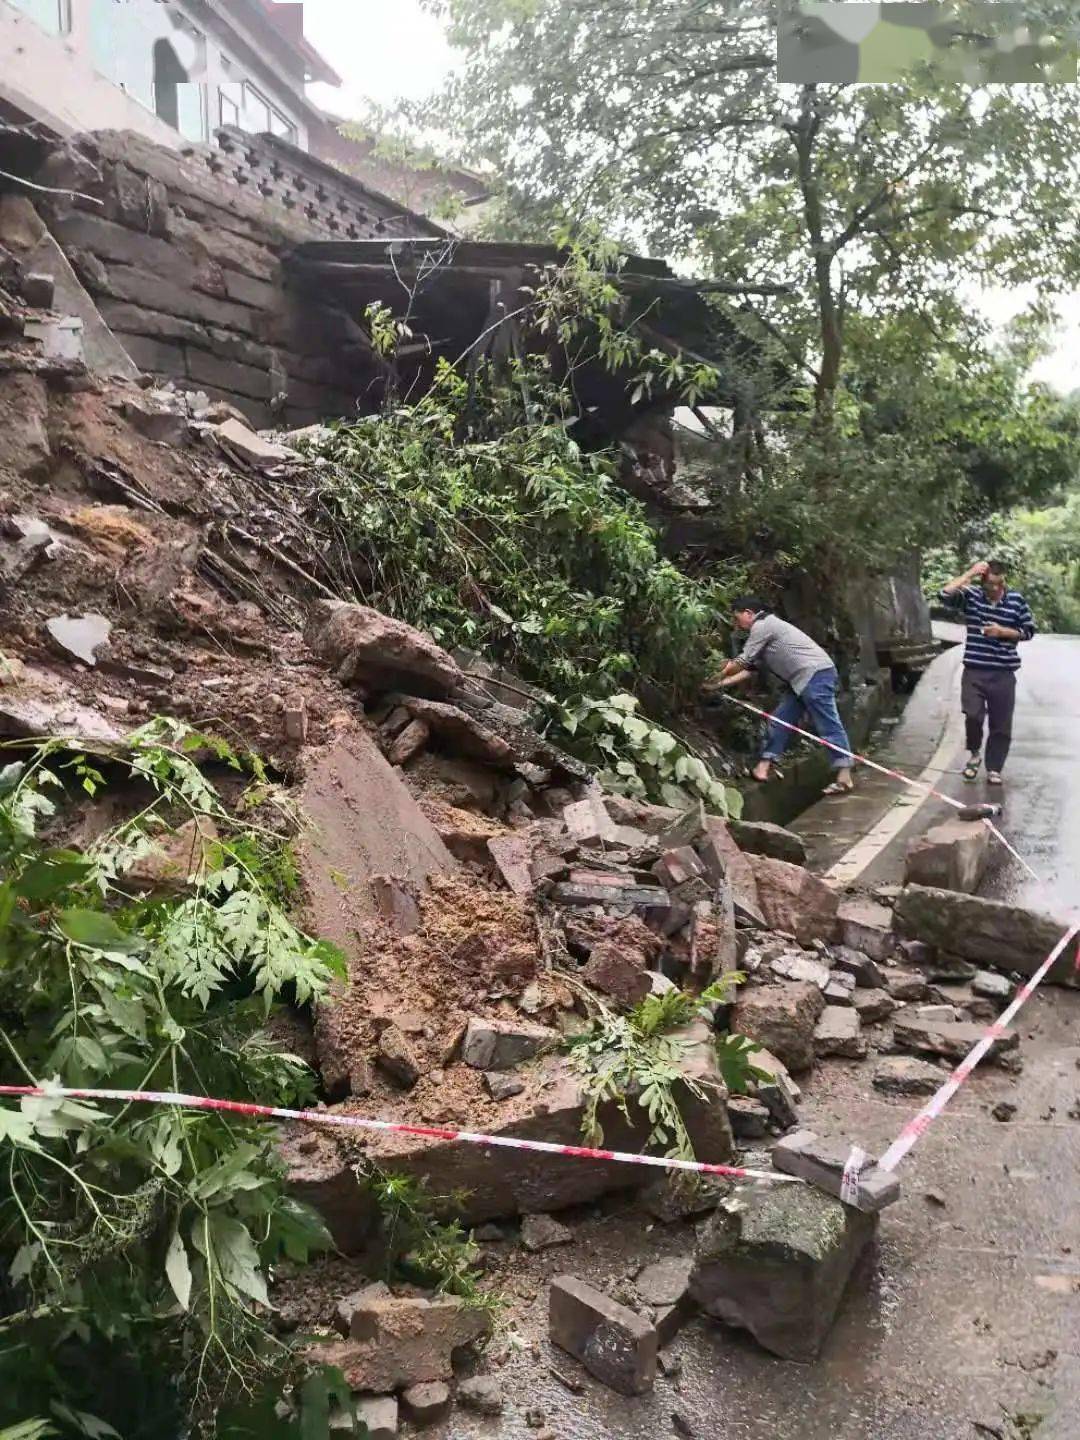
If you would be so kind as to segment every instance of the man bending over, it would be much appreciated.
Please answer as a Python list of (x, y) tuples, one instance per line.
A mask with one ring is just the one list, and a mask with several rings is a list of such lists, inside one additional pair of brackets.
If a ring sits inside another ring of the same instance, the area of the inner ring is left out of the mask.
[[(828, 751), (836, 777), (823, 793), (830, 795), (847, 794), (853, 789), (851, 746), (837, 708), (838, 673), (830, 657), (808, 634), (767, 611), (767, 607), (754, 596), (741, 596), (733, 604), (735, 625), (749, 634), (741, 655), (724, 666), (718, 687), (727, 688), (746, 682), (755, 670), (765, 669), (783, 682), (786, 690), (773, 712), (777, 719), (798, 725), (804, 714), (808, 714), (818, 735), (836, 748)], [(773, 763), (781, 758), (791, 741), (792, 732), (773, 722), (769, 723), (765, 746), (752, 777), (761, 782), (768, 780)]]

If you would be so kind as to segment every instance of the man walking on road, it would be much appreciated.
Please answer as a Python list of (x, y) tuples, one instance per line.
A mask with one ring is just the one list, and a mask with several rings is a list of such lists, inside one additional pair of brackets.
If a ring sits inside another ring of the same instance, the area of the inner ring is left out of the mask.
[[(741, 596), (733, 604), (735, 625), (750, 633), (740, 656), (727, 663), (717, 683), (719, 688), (728, 688), (746, 682), (755, 670), (764, 668), (781, 680), (787, 687), (773, 714), (790, 725), (798, 724), (807, 711), (819, 736), (838, 748), (829, 752), (835, 773), (834, 782), (823, 792), (828, 795), (843, 795), (853, 790), (851, 746), (837, 708), (838, 673), (828, 653), (799, 628), (767, 612), (765, 605), (754, 596)], [(764, 750), (752, 774), (755, 781), (767, 781), (773, 764), (785, 753), (793, 733), (777, 723), (770, 723)]]
[(1034, 638), (1035, 628), (1032, 612), (1022, 594), (1007, 589), (1005, 564), (999, 561), (978, 562), (964, 574), (948, 582), (939, 594), (942, 602), (962, 609), (966, 621), (967, 637), (964, 654), (961, 701), (966, 723), (966, 740), (969, 757), (962, 775), (967, 782), (976, 781), (982, 759), (984, 728), (988, 721), (989, 733), (986, 748), (987, 782), (994, 786), (1002, 785), (1002, 772), (1010, 749), (1016, 690), (1016, 676), (1021, 664), (1017, 644)]

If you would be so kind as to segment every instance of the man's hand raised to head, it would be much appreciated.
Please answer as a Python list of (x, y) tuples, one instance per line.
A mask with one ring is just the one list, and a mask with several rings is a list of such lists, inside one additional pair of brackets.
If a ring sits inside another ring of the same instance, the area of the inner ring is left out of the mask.
[(988, 562), (980, 561), (972, 565), (967, 573), (968, 577), (972, 579), (981, 579), (988, 573), (989, 567)]

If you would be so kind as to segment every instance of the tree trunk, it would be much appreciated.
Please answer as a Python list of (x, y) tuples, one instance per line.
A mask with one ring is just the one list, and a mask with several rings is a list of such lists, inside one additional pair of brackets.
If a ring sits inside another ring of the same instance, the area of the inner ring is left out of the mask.
[(815, 408), (820, 419), (827, 423), (831, 419), (835, 394), (839, 382), (843, 345), (843, 325), (833, 285), (833, 252), (824, 235), (824, 223), (818, 179), (814, 169), (814, 149), (821, 122), (816, 103), (816, 85), (806, 85), (802, 91), (799, 120), (793, 132), (798, 164), (798, 176), (814, 269), (814, 282), (818, 304), (821, 351), (821, 362), (815, 392)]

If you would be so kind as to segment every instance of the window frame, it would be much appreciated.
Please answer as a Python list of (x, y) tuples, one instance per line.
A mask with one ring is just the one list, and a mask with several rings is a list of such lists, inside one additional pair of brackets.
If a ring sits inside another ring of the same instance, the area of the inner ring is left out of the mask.
[(13, 0), (13, 8), (32, 22), (45, 34), (52, 35), (58, 37), (72, 34), (72, 0), (53, 0), (56, 10), (57, 21), (55, 29), (50, 28), (39, 21), (29, 8), (25, 8), (18, 0)]
[[(267, 110), (268, 123), (265, 131), (257, 131), (251, 133), (269, 133), (294, 145), (299, 142), (299, 126), (276, 105), (269, 98), (256, 84), (245, 78), (242, 82), (242, 96), (245, 102), (241, 114), (246, 113), (246, 103), (248, 92)], [(286, 129), (284, 134), (276, 135), (272, 123), (275, 119)]]

